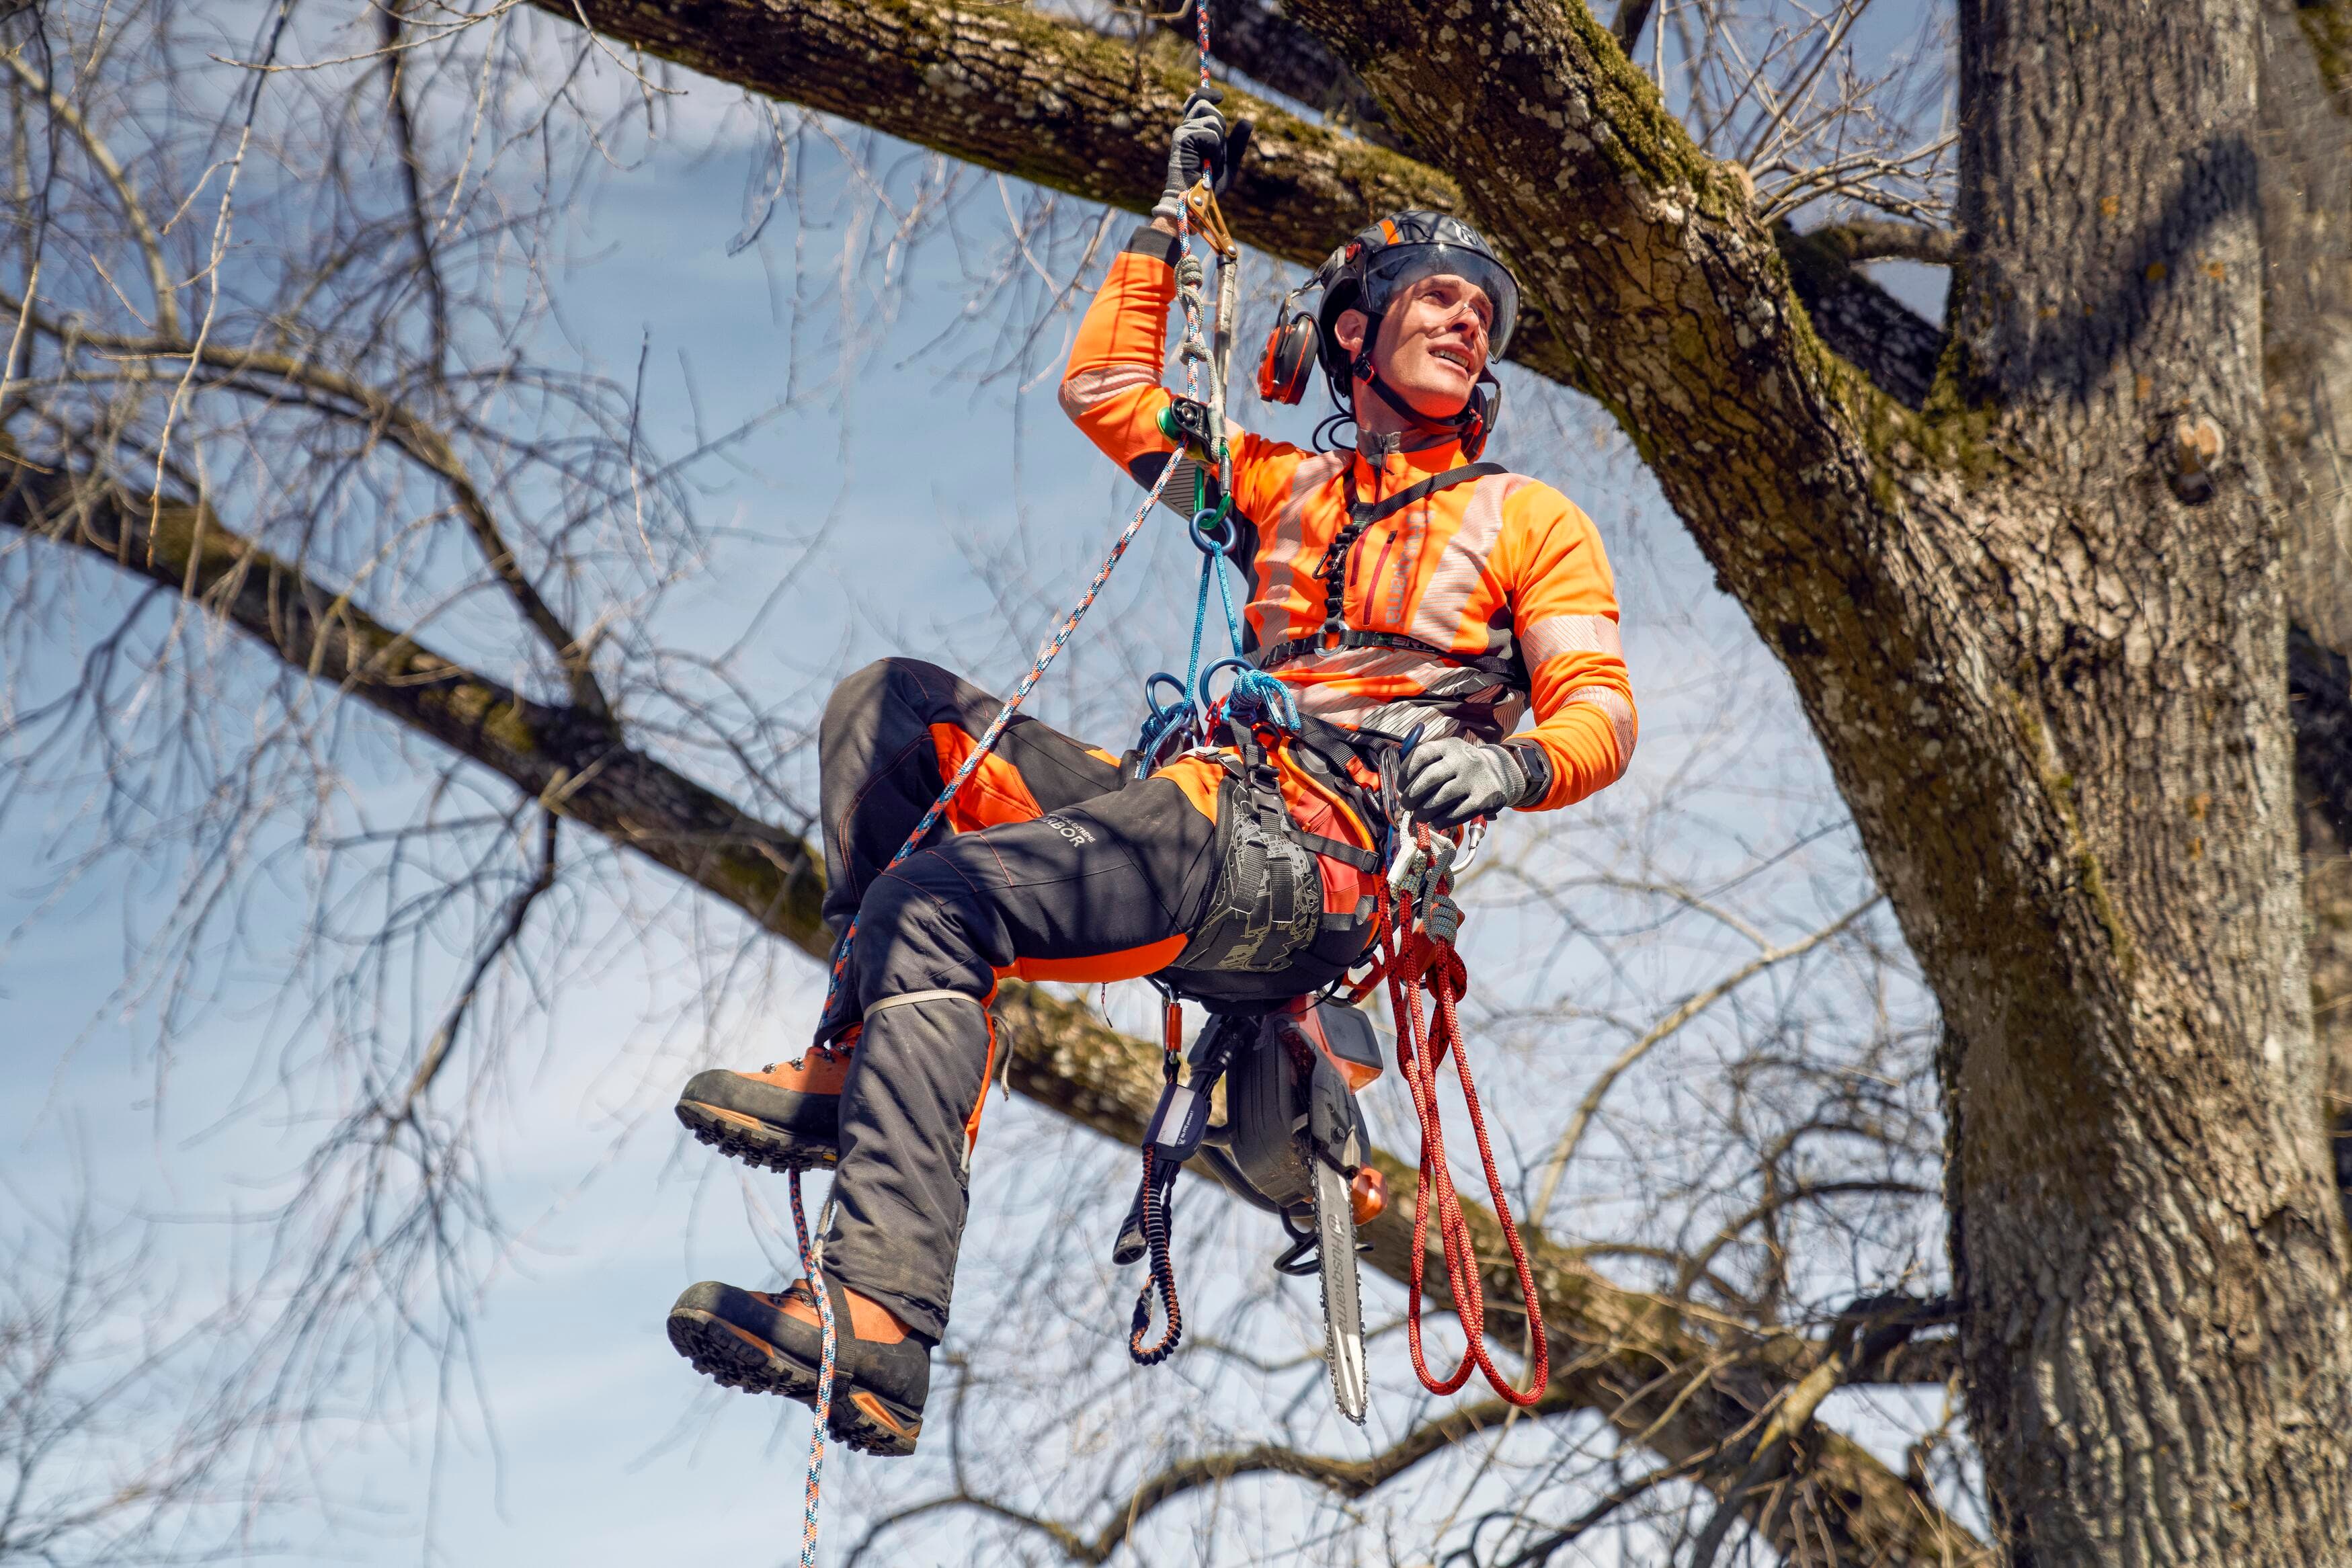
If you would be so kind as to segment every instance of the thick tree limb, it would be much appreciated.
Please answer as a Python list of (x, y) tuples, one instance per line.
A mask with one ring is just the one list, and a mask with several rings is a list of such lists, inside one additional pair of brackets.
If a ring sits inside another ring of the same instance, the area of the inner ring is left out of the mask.
[[(833, 114), (965, 161), (1140, 214), (1158, 199), (1164, 173), (1167, 130), (1193, 82), (1192, 64), (1171, 41), (1130, 46), (1018, 5), (962, 7), (939, 0), (583, 0), (585, 16), (599, 32), (720, 80)], [(1251, 247), (1301, 266), (1314, 266), (1372, 214), (1408, 206), (1461, 211), (1461, 194), (1449, 176), (1364, 138), (1310, 124), (1265, 100), (1228, 86), (1224, 112), (1256, 121), (1252, 152), (1221, 204)], [(1795, 288), (1827, 341), (1891, 394), (1916, 408), (1925, 398), (1939, 334), (1859, 272), (1816, 250), (1791, 272)], [(1313, 103), (1319, 96), (1282, 85), (1331, 52), (1287, 16), (1259, 8), (1234, 43), (1239, 69)], [(1547, 307), (1531, 295), (1511, 358), (1536, 373), (1609, 400), (1544, 323)], [(581, 19), (572, 0), (532, 0), (566, 22)]]
[(1949, 229), (1884, 219), (1856, 219), (1808, 231), (1806, 237), (1811, 243), (1849, 263), (1877, 259), (1906, 259), (1935, 265), (1948, 265), (1959, 258), (1958, 235)]
[[(170, 501), (159, 507), (114, 482), (8, 463), (0, 523), (100, 558), (134, 576), (193, 597), (278, 656), (530, 791), (549, 810), (592, 828), (696, 883), (820, 960), (830, 948), (821, 920), (822, 862), (793, 835), (763, 823), (573, 711), (542, 706), (424, 648), (194, 507)], [(1526, 1235), (1556, 1351), (1553, 1396), (1561, 1409), (1591, 1410), (1672, 1465), (1694, 1460), (1741, 1429), (1821, 1363), (1824, 1347), (1794, 1335), (1767, 1335), (1612, 1285), (1537, 1230)], [(1011, 1085), (1045, 1107), (1128, 1144), (1137, 1142), (1160, 1087), (1157, 1049), (1115, 1033), (1087, 1009), (1033, 988), (1006, 985), (997, 1009), (1013, 1045)], [(1968, 1539), (1856, 1444), (1826, 1435), (1807, 1475), (1829, 1500), (1843, 1550), (1865, 1562), (1936, 1563), (1945, 1545)], [(1394, 1198), (1365, 1232), (1370, 1265), (1400, 1281), (1409, 1277), (1417, 1172), (1406, 1160), (1375, 1151)], [(1463, 1207), (1486, 1269), (1490, 1315), (1511, 1317), (1516, 1282), (1493, 1212), (1465, 1199)], [(1431, 1296), (1447, 1301), (1441, 1270)]]

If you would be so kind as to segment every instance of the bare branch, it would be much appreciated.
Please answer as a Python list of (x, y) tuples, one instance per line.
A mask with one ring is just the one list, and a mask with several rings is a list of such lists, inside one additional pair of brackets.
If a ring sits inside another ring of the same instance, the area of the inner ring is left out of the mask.
[(51, 112), (72, 131), (113, 189), (147, 263), (156, 314), (155, 331), (174, 339), (182, 333), (176, 298), (160, 239), (122, 164), (70, 101), (53, 89), (25, 58), (20, 49), (0, 50), (12, 70), (33, 90), (42, 95)]
[(397, 1109), (390, 1114), (394, 1125), (413, 1118), (418, 1102), (443, 1070), (488, 971), (520, 936), (531, 906), (554, 884), (560, 814), (551, 810), (541, 814), (541, 841), (537, 873), (513, 898), (500, 931), (478, 956), (464, 986), (432, 1038)]
[(1565, 1171), (1599, 1107), (1615, 1083), (1649, 1051), (1717, 1001), (1761, 972), (1807, 953), (1844, 930), (1881, 900), (1875, 894), (1835, 920), (1798, 941), (1765, 952), (1681, 1003), (1625, 1048), (1591, 1087), (1549, 1155), (1530, 1217), (1539, 1220), (1546, 1216)]
[(1620, 0), (1611, 29), (1621, 47), (1630, 59), (1633, 56), (1642, 33), (1654, 6), (1655, 0)]
[(1521, 1417), (1555, 1414), (1575, 1408), (1573, 1400), (1555, 1387), (1528, 1410), (1518, 1410), (1498, 1399), (1454, 1408), (1418, 1427), (1389, 1448), (1359, 1460), (1316, 1455), (1281, 1445), (1259, 1444), (1238, 1451), (1193, 1457), (1150, 1477), (1119, 1500), (1116, 1516), (1091, 1539), (1066, 1525), (1043, 1520), (965, 1491), (929, 1500), (885, 1517), (871, 1527), (844, 1564), (851, 1568), (886, 1531), (925, 1514), (957, 1507), (976, 1508), (1044, 1533), (1071, 1560), (1093, 1565), (1106, 1563), (1128, 1542), (1136, 1525), (1159, 1508), (1198, 1490), (1253, 1474), (1277, 1474), (1309, 1481), (1349, 1500), (1360, 1497), (1472, 1436)]
[(137, 497), (101, 476), (31, 473), (18, 465), (0, 499), (0, 523), (86, 550), (198, 601), (255, 637), (287, 663), (347, 690), (384, 713), (512, 780), (555, 814), (572, 817), (697, 883), (811, 952), (828, 947), (821, 921), (822, 868), (797, 837), (754, 820), (728, 801), (616, 739), (602, 718), (541, 704), (423, 648), (226, 526), (207, 510), (171, 499)]

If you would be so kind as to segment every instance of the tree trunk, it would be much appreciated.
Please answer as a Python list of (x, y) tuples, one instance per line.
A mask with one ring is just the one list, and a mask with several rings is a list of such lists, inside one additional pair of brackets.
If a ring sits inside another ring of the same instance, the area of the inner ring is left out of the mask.
[[(1963, 262), (1948, 379), (1919, 421), (1863, 392), (1790, 320), (1748, 220), (1643, 96), (1591, 17), (1524, 0), (1295, 0), (1292, 10), (1355, 68), (1414, 144), (1433, 149), (1516, 256), (1542, 257), (1531, 281), (1722, 577), (1787, 663), (1880, 875), (1943, 1007), (1952, 1231), (1970, 1412), (2004, 1537), (2020, 1563), (2335, 1562), (2351, 1531), (2343, 1443), (2352, 1372), (2343, 1233), (2321, 1155), (2296, 860), (2279, 528), (2263, 470), (2252, 5), (1962, 4)], [(1466, 101), (1455, 84), (1475, 68), (1486, 89)]]
[(2298, 633), (2290, 660), (2290, 697), (2296, 706), (2298, 793), (2303, 836), (2307, 956), (2318, 1053), (2324, 1065), (2322, 1123), (2331, 1135), (2340, 1194), (2352, 1218), (2352, 688), (2347, 688), (2346, 655), (2352, 654), (2352, 98), (2343, 73), (2352, 66), (2352, 0), (2317, 5), (2265, 0), (2261, 74), (2261, 181), (2267, 457), (2286, 522), (2288, 614)]
[(2000, 577), (1982, 651), (2032, 783), (1978, 822), (1960, 855), (1895, 854), (1897, 883), (1934, 876), (1941, 893), (1897, 898), (1944, 1006), (1953, 1227), (1966, 1383), (1996, 1516), (2017, 1563), (2337, 1563), (2346, 1542), (2347, 1262), (2314, 1113), (2315, 1072), (2302, 952), (2279, 534), (2263, 474), (2255, 132), (2258, 22), (2252, 5), (2101, 7), (2062, 0), (1961, 0), (1962, 221), (1968, 251), (1956, 317), (1969, 414), (1986, 421), (1988, 447), (2022, 459), (1969, 486), (1963, 503)]

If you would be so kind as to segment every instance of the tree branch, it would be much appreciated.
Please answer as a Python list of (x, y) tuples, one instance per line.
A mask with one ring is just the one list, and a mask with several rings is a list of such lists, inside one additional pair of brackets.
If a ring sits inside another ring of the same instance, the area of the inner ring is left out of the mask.
[(499, 933), (479, 953), (461, 990), (432, 1038), (397, 1109), (388, 1119), (394, 1127), (411, 1119), (418, 1103), (446, 1064), (467, 1016), (490, 967), (520, 937), (532, 905), (553, 886), (557, 870), (556, 855), (561, 818), (555, 811), (542, 812), (539, 863), (533, 877), (511, 900)]
[(1858, 219), (1806, 231), (1802, 238), (1848, 264), (1875, 259), (1905, 259), (1948, 267), (1958, 258), (1959, 235), (1952, 229), (1883, 219)]
[(1759, 973), (1808, 952), (1847, 927), (1882, 900), (1876, 893), (1823, 927), (1790, 944), (1765, 951), (1710, 986), (1688, 997), (1627, 1047), (1593, 1082), (1549, 1155), (1529, 1218), (1539, 1220), (1547, 1216), (1556, 1190), (1589, 1125), (1615, 1082), (1654, 1048), (1714, 1004)]
[[(945, 0), (801, 0), (779, 9), (756, 0), (531, 0), (568, 22), (584, 15), (597, 31), (715, 78), (838, 116), (962, 160), (1141, 214), (1158, 200), (1164, 176), (1167, 131), (1196, 78), (1171, 40), (1141, 49), (1019, 5), (959, 7)], [(1228, 86), (1224, 114), (1255, 120), (1252, 152), (1220, 204), (1253, 249), (1311, 267), (1371, 216), (1408, 206), (1464, 211), (1463, 195), (1450, 176), (1370, 141), (1305, 121), (1265, 99)], [(1825, 304), (1817, 325), (1824, 340), (1891, 395), (1915, 408), (1924, 401), (1940, 335), (1862, 275), (1821, 251), (1791, 280), (1807, 309)], [(1530, 287), (1510, 356), (1517, 364), (1622, 409), (1622, 402), (1546, 320), (1556, 306)], [(1240, 39), (1239, 68), (1277, 74), (1299, 18), (1262, 14)], [(1390, 123), (1389, 140), (1408, 145), (1413, 133)]]
[(88, 551), (143, 580), (189, 596), (261, 643), (292, 668), (310, 674), (506, 778), (556, 813), (600, 831), (740, 908), (764, 927), (819, 955), (830, 946), (820, 919), (823, 867), (795, 835), (759, 821), (711, 791), (616, 738), (606, 722), (572, 707), (543, 705), (427, 650), (227, 527), (207, 509), (169, 497), (158, 505), (106, 476), (30, 468), (0, 437), (6, 486), (0, 489), (0, 524)]
[(21, 80), (45, 99), (48, 110), (73, 133), (113, 190), (147, 263), (156, 314), (155, 329), (175, 337), (182, 331), (176, 299), (160, 240), (124, 168), (72, 103), (50, 86), (17, 50), (0, 51), (0, 55)]
[[(325, 412), (362, 423), (446, 486), (469, 534), (518, 613), (551, 652), (566, 674), (575, 708), (593, 719), (610, 722), (610, 705), (593, 670), (593, 648), (569, 628), (524, 573), (488, 498), (478, 486), (452, 443), (434, 423), (411, 407), (368, 382), (304, 357), (208, 342), (192, 344), (168, 333), (139, 338), (95, 330), (76, 320), (58, 323), (29, 311), (34, 327), (63, 342), (142, 361), (186, 360), (218, 384), (273, 397), (291, 387)], [(14, 308), (16, 302), (0, 292), (0, 304)]]
[[(1423, 1460), (1514, 1417), (1514, 1407), (1498, 1399), (1454, 1408), (1420, 1427), (1388, 1448), (1363, 1458), (1335, 1458), (1271, 1443), (1186, 1459), (1149, 1478), (1122, 1500), (1116, 1516), (1091, 1539), (1067, 1525), (1032, 1516), (963, 1490), (921, 1502), (877, 1521), (848, 1557), (849, 1568), (890, 1528), (921, 1515), (953, 1507), (976, 1508), (1045, 1534), (1071, 1560), (1093, 1565), (1106, 1563), (1129, 1541), (1137, 1524), (1150, 1513), (1192, 1492), (1251, 1474), (1278, 1474), (1313, 1482), (1348, 1500), (1360, 1498)], [(1536, 1416), (1575, 1409), (1573, 1400), (1556, 1388), (1531, 1408)]]

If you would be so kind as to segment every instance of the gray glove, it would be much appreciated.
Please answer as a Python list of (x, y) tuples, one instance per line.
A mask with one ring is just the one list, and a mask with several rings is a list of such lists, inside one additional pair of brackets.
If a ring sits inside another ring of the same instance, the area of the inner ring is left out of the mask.
[(1416, 821), (1442, 830), (1480, 816), (1492, 816), (1507, 806), (1517, 805), (1529, 789), (1529, 779), (1518, 758), (1507, 747), (1449, 737), (1416, 745), (1403, 760), (1399, 777), (1400, 792)]
[(1225, 160), (1225, 126), (1217, 106), (1223, 95), (1214, 85), (1197, 89), (1188, 97), (1171, 137), (1165, 191), (1152, 211), (1153, 216), (1180, 222), (1182, 215), (1181, 193), (1199, 181), (1204, 170), (1220, 173)]

